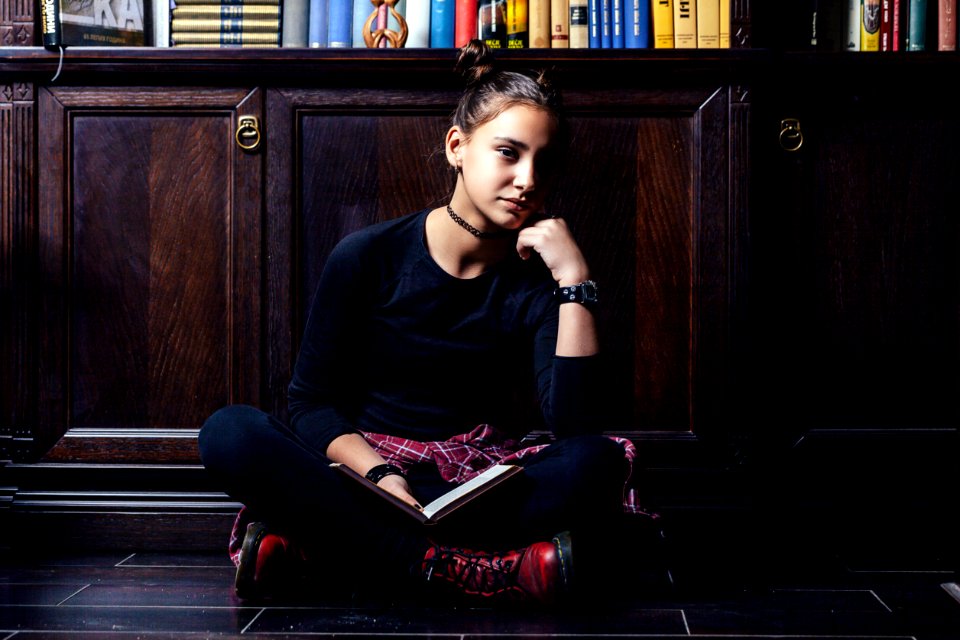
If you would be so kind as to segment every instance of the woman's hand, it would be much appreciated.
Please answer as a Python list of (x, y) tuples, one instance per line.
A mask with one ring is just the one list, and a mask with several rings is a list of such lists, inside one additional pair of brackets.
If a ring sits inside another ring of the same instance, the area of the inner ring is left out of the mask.
[(422, 507), (412, 494), (411, 489), (406, 479), (400, 475), (392, 474), (383, 477), (378, 483), (378, 486), (416, 508), (422, 510)]
[(560, 218), (548, 218), (539, 221), (521, 230), (518, 236), (516, 248), (521, 258), (526, 260), (535, 252), (539, 254), (555, 280), (561, 286), (577, 284), (589, 278), (589, 269), (586, 261), (571, 233), (565, 221)]

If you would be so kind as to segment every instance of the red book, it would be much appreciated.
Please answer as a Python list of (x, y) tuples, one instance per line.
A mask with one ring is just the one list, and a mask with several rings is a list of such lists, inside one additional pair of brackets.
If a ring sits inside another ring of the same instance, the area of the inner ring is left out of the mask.
[(890, 0), (891, 4), (892, 25), (891, 32), (891, 37), (892, 51), (899, 51), (903, 49), (901, 41), (902, 37), (901, 22), (901, 0)]
[(456, 0), (455, 29), (455, 47), (459, 48), (466, 45), (469, 41), (478, 37), (478, 0)]
[(956, 16), (957, 4), (956, 0), (938, 0), (938, 7), (937, 34), (938, 32), (937, 50), (942, 51), (956, 51), (957, 29)]
[(880, 51), (893, 51), (893, 27), (892, 10), (893, 0), (881, 0), (880, 46)]

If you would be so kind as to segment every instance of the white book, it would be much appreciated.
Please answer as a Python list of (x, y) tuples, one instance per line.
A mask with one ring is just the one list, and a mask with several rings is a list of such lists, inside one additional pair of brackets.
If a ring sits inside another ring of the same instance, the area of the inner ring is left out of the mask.
[(845, 50), (850, 51), (860, 51), (862, 12), (862, 0), (847, 0), (848, 4), (847, 17), (845, 24), (846, 31), (845, 44)]
[(308, 47), (309, 12), (309, 0), (282, 0), (282, 30), (281, 47)]
[(170, 47), (170, 24), (171, 0), (154, 0), (152, 9), (153, 16), (153, 42), (155, 47)]
[(405, 48), (428, 48), (430, 39), (430, 21), (431, 9), (430, 0), (404, 0), (406, 4), (406, 10), (405, 14), (408, 30), (408, 35)]

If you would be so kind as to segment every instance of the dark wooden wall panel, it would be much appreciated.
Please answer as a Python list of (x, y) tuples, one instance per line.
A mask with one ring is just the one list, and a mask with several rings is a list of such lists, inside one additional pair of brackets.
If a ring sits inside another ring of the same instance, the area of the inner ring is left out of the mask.
[(51, 444), (70, 429), (100, 429), (96, 437), (103, 443), (104, 429), (115, 429), (117, 437), (102, 455), (125, 457), (118, 450), (143, 448), (128, 441), (133, 428), (155, 435), (158, 429), (196, 429), (213, 410), (232, 401), (258, 402), (259, 386), (261, 267), (260, 157), (241, 152), (234, 139), (237, 113), (251, 109), (260, 114), (259, 98), (244, 90), (150, 91), (64, 88), (42, 91), (40, 117), (49, 134), (42, 148), (40, 257), (47, 293), (41, 321), (46, 372), (40, 382), (45, 443)]

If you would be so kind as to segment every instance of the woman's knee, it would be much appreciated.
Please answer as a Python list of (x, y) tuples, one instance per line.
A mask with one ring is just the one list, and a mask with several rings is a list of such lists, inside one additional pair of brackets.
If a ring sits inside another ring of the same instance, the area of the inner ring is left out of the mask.
[(215, 462), (222, 456), (232, 457), (238, 447), (242, 447), (251, 430), (262, 425), (269, 420), (267, 414), (257, 408), (247, 405), (228, 405), (216, 411), (207, 418), (200, 430), (198, 437), (198, 444), (201, 461), (207, 466)]

